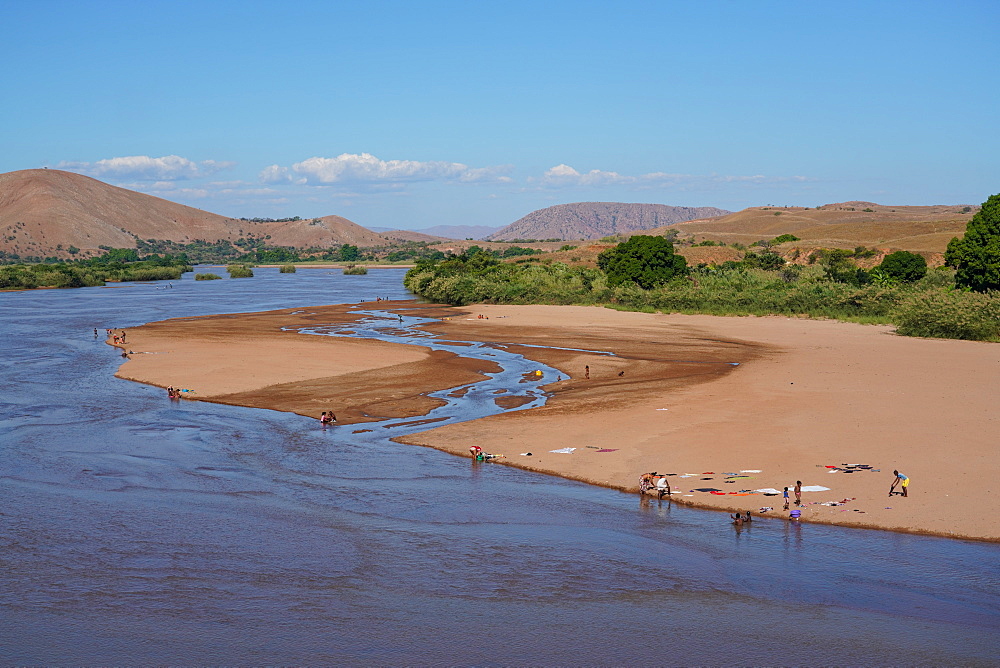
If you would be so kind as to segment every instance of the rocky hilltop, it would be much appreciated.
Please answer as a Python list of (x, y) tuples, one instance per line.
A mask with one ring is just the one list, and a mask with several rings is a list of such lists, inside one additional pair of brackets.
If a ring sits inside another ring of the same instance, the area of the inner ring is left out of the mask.
[(728, 211), (712, 207), (680, 207), (657, 204), (601, 202), (584, 202), (552, 206), (535, 211), (496, 232), (487, 238), (495, 241), (521, 239), (559, 239), (564, 240), (597, 239), (611, 235), (626, 235), (637, 231), (660, 227), (691, 220), (726, 215)]
[(298, 247), (326, 247), (347, 243), (368, 246), (385, 245), (386, 239), (344, 218), (337, 216), (282, 222), (255, 222), (223, 216), (111, 185), (80, 174), (51, 169), (33, 169), (0, 174), (0, 250), (23, 257), (71, 256), (83, 257), (101, 252), (98, 247), (135, 248), (137, 239), (168, 240), (183, 243), (194, 241), (231, 241), (248, 237), (267, 238), (268, 244)]

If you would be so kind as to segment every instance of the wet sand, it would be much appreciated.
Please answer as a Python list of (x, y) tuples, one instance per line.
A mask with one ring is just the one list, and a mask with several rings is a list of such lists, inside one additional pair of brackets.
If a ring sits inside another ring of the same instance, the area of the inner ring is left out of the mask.
[[(404, 302), (381, 302), (378, 308), (447, 319), (426, 327), (446, 339), (496, 342), (564, 372), (569, 378), (546, 387), (553, 394), (545, 407), (435, 428), (399, 440), (467, 456), (470, 444), (504, 456), (500, 463), (633, 492), (643, 472), (671, 473), (672, 502), (731, 511), (773, 507), (764, 516), (788, 518), (780, 496), (738, 495), (743, 490), (820, 485), (830, 491), (802, 493), (802, 520), (1000, 541), (999, 504), (994, 488), (1000, 468), (992, 442), (999, 422), (994, 400), (1000, 395), (1000, 345), (897, 337), (889, 327), (779, 317), (741, 318), (630, 313), (595, 307), (531, 306), (476, 306), (459, 309)], [(169, 320), (129, 330), (128, 348), (137, 352), (117, 375), (145, 383), (194, 389), (185, 398), (289, 411), (315, 417), (323, 410), (335, 410), (341, 423), (421, 415), (438, 403), (425, 393), (473, 381), (491, 365), (413, 346), (305, 335), (283, 329), (353, 321), (355, 306), (331, 306), (258, 313)], [(911, 477), (910, 497), (887, 496), (894, 468)], [(835, 471), (847, 464), (865, 464), (880, 470)], [(576, 447), (570, 455), (549, 451)], [(691, 490), (718, 489), (723, 495)]]
[[(370, 341), (307, 335), (286, 329), (356, 321), (355, 307), (339, 305), (279, 310), (270, 312), (171, 319), (128, 330), (126, 348), (136, 354), (117, 371), (118, 377), (154, 385), (182, 389), (184, 399), (293, 412), (316, 417), (324, 410), (334, 410), (340, 423), (365, 422), (388, 418), (420, 416), (443, 402), (426, 396), (426, 392), (480, 380), (483, 372), (495, 371), (496, 365), (412, 346)], [(448, 309), (422, 307), (420, 311), (434, 317)]]

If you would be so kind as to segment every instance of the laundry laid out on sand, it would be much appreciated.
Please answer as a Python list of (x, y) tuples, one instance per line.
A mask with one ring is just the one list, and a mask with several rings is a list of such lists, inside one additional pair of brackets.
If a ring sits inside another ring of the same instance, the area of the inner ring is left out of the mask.
[[(810, 485), (806, 486), (802, 486), (800, 489), (801, 492), (818, 492), (829, 491), (831, 488), (818, 485)], [(772, 496), (777, 495), (781, 495), (783, 491), (773, 488), (760, 488), (762, 489), (751, 490), (755, 493)]]
[[(641, 474), (639, 481), (639, 493), (652, 495), (659, 498), (672, 497), (680, 491), (672, 488), (669, 480), (674, 477), (676, 485), (682, 481), (696, 476), (701, 480), (710, 480), (721, 479), (723, 483), (748, 480), (766, 476), (763, 469), (742, 469), (738, 472), (719, 472), (707, 471), (700, 473), (663, 473), (653, 472)], [(690, 497), (699, 494), (708, 494), (722, 497), (773, 496), (782, 496), (787, 500), (792, 497), (785, 492), (797, 489), (798, 493), (818, 493), (829, 492), (832, 488), (822, 485), (798, 485), (796, 480), (781, 489), (770, 487), (751, 489), (728, 490), (715, 487), (695, 487), (682, 496)], [(803, 511), (809, 510), (808, 506), (838, 507), (845, 506), (857, 500), (856, 496), (837, 500), (809, 501), (796, 501), (792, 507), (791, 501), (781, 512), (783, 517), (798, 520), (809, 519), (809, 514), (803, 515)], [(854, 472), (859, 471), (880, 472), (871, 465), (845, 465), (815, 465), (829, 472)], [(774, 511), (773, 507), (765, 506), (757, 509), (758, 514), (765, 515)], [(868, 512), (859, 508), (842, 509), (840, 512), (854, 512), (864, 514)], [(736, 516), (742, 518), (734, 523), (741, 525), (748, 524), (748, 520), (738, 512)]]
[[(667, 471), (663, 500), (734, 513), (761, 508), (761, 489), (781, 490), (803, 481), (802, 520), (1000, 541), (1000, 524), (980, 519), (1000, 516), (1000, 458), (993, 456), (1000, 419), (995, 403), (1000, 393), (1000, 348), (997, 344), (894, 336), (892, 327), (786, 317), (730, 317), (622, 312), (599, 307), (476, 305), (462, 308), (385, 300), (377, 305), (391, 314), (435, 319), (418, 329), (446, 340), (489, 342), (561, 372), (544, 389), (548, 394), (545, 406), (441, 426), (394, 439), (466, 456), (471, 442), (491, 453), (524, 453), (498, 462), (633, 493), (642, 472)], [(183, 382), (189, 399), (296, 412), (312, 419), (329, 406), (337, 406), (338, 424), (347, 425), (388, 417), (420, 417), (439, 403), (428, 394), (472, 382), (493, 370), (490, 362), (466, 359), (452, 353), (386, 342), (307, 335), (297, 330), (354, 322), (359, 317), (352, 305), (303, 307), (278, 311), (169, 320), (128, 329), (128, 348), (140, 354), (124, 362), (117, 375), (165, 388)], [(899, 483), (886, 506), (894, 469), (906, 472), (906, 488)], [(783, 495), (766, 497), (769, 506), (784, 507)], [(829, 491), (807, 492), (811, 486), (829, 487)], [(812, 504), (846, 500), (843, 506)]]

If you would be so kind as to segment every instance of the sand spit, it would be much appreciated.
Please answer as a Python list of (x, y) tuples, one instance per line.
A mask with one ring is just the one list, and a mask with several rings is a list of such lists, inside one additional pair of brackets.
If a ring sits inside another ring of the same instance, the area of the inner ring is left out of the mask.
[[(1000, 504), (994, 491), (1000, 468), (993, 441), (1000, 420), (995, 404), (1000, 392), (1000, 345), (897, 337), (886, 327), (780, 317), (744, 318), (629, 313), (594, 307), (534, 306), (475, 306), (458, 309), (405, 302), (382, 302), (378, 307), (446, 319), (426, 327), (446, 339), (496, 342), (564, 372), (570, 378), (547, 386), (553, 395), (545, 407), (440, 427), (398, 439), (466, 456), (472, 443), (504, 456), (503, 464), (634, 492), (642, 472), (671, 473), (672, 502), (729, 511), (774, 508), (763, 516), (788, 518), (780, 497), (744, 491), (802, 485), (829, 487), (829, 491), (803, 492), (802, 520), (985, 540), (1000, 540)], [(438, 402), (425, 393), (477, 380), (490, 365), (412, 346), (301, 335), (282, 329), (352, 321), (362, 304), (168, 320), (129, 330), (129, 348), (137, 352), (117, 375), (149, 384), (194, 389), (185, 397), (314, 415), (334, 409), (341, 423), (421, 415)], [(887, 496), (894, 468), (911, 477), (910, 497)], [(849, 473), (846, 464), (872, 466)]]
[[(414, 346), (300, 334), (287, 328), (355, 322), (357, 309), (374, 305), (364, 304), (356, 306), (328, 306), (289, 309), (258, 313), (179, 318), (149, 324), (127, 331), (127, 348), (135, 353), (116, 373), (118, 377), (164, 387), (171, 386), (185, 390), (184, 398), (318, 416), (323, 410), (333, 410), (341, 423), (421, 416), (443, 402), (424, 395), (429, 391), (481, 380), (483, 372), (495, 370), (496, 365)], [(442, 308), (423, 306), (420, 311), (434, 317), (441, 314)]]

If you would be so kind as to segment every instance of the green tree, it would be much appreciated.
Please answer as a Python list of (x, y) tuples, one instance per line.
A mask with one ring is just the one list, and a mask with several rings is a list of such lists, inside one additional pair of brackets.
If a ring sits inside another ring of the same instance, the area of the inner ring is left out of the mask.
[(956, 285), (980, 292), (991, 290), (1000, 290), (1000, 193), (990, 196), (968, 223), (963, 238), (954, 238), (949, 242), (945, 256), (945, 263), (957, 269), (955, 279)]
[(355, 261), (360, 259), (360, 253), (359, 249), (356, 245), (348, 244), (344, 244), (339, 250), (337, 254), (340, 261)]
[(898, 251), (885, 256), (878, 269), (889, 277), (904, 282), (913, 282), (919, 280), (927, 274), (927, 262), (921, 255), (907, 251)]
[(852, 251), (844, 249), (829, 249), (820, 251), (821, 258), (820, 263), (823, 268), (826, 279), (838, 283), (845, 283), (857, 286), (869, 283), (871, 279), (867, 272), (855, 265), (851, 260), (853, 256)]
[(105, 254), (99, 257), (98, 261), (102, 263), (127, 262), (134, 262), (139, 260), (137, 249), (117, 248), (107, 248)]
[(607, 275), (608, 285), (613, 286), (628, 282), (634, 282), (643, 289), (648, 289), (668, 281), (674, 277), (688, 273), (685, 257), (674, 253), (673, 244), (663, 237), (636, 235), (625, 242), (602, 252), (598, 257), (598, 265)]
[(754, 267), (766, 270), (777, 270), (783, 267), (786, 263), (785, 259), (779, 254), (769, 250), (761, 253), (747, 252), (744, 257), (744, 263), (748, 266)]

